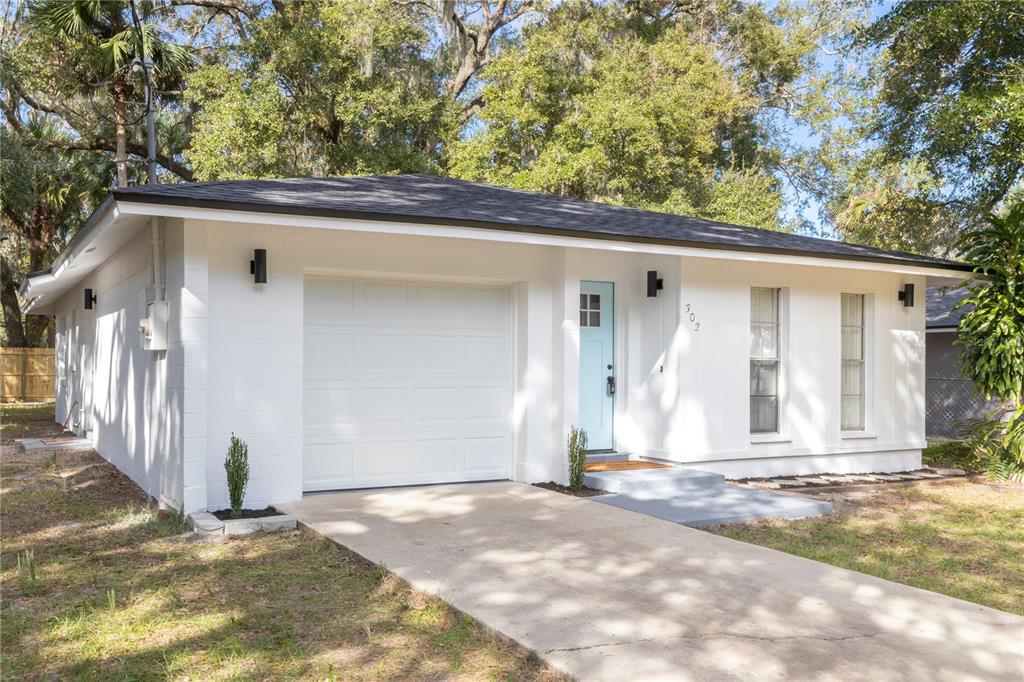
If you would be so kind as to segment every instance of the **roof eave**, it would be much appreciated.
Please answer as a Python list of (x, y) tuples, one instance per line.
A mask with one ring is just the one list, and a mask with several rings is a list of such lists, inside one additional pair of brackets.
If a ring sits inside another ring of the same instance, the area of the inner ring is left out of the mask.
[(740, 244), (718, 244), (688, 240), (579, 231), (539, 226), (454, 218), (446, 218), (357, 210), (322, 209), (299, 206), (282, 206), (244, 202), (162, 196), (114, 190), (112, 195), (127, 203), (174, 206), (213, 210), (237, 211), (257, 213), (385, 222), (402, 222), (427, 225), (463, 227), (587, 239), (649, 244), (719, 251), (737, 251), (766, 254), (907, 266), (968, 273), (966, 279), (974, 268), (967, 264), (950, 261), (940, 262), (863, 254), (842, 254)]

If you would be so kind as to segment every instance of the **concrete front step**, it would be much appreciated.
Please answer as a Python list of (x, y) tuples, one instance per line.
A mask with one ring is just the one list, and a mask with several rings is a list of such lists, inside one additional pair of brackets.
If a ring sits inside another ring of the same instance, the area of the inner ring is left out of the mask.
[(701, 489), (717, 489), (726, 483), (723, 475), (689, 468), (673, 466), (665, 468), (602, 472), (589, 472), (584, 475), (584, 485), (613, 493), (634, 494), (641, 494), (645, 496), (666, 496)]
[(751, 489), (729, 484), (724, 484), (719, 487), (696, 489), (670, 497), (660, 497), (644, 493), (631, 495), (621, 494), (595, 496), (587, 499), (692, 527), (704, 527), (718, 524), (737, 523), (770, 518), (803, 518), (826, 514), (832, 511), (832, 504), (827, 501)]
[(586, 456), (586, 464), (619, 461), (627, 461), (631, 459), (631, 455), (628, 453), (612, 452), (602, 452), (598, 453), (588, 453)]

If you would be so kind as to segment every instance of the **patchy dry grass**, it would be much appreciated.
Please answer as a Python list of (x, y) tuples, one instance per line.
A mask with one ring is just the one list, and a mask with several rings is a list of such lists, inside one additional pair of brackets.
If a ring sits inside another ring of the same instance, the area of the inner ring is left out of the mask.
[[(56, 464), (45, 455), (16, 454), (9, 439), (52, 432), (53, 416), (51, 409), (4, 409), (3, 454), (0, 461), (3, 537), (0, 568), (3, 639), (0, 674), (5, 679), (386, 679), (561, 679), (532, 654), (485, 631), (479, 624), (440, 601), (415, 591), (396, 577), (321, 538), (304, 531), (251, 536), (220, 543), (199, 543), (186, 534), (180, 519), (155, 515), (141, 490), (90, 451), (58, 454)], [(34, 556), (35, 580), (26, 568), (19, 575), (18, 556), (26, 566), (26, 551)]]
[(938, 485), (928, 484), (874, 488), (864, 487), (832, 496), (838, 512), (830, 516), (806, 520), (762, 522), (709, 529), (715, 533), (1022, 615), (1024, 611), (1024, 487), (994, 485), (973, 480)]

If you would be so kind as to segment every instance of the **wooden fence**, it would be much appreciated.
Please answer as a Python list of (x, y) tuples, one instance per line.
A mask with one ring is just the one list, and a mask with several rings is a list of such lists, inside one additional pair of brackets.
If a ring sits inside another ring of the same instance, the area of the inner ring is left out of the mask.
[(48, 401), (54, 399), (55, 365), (55, 356), (54, 349), (42, 348), (0, 348), (0, 398), (3, 402), (24, 401)]

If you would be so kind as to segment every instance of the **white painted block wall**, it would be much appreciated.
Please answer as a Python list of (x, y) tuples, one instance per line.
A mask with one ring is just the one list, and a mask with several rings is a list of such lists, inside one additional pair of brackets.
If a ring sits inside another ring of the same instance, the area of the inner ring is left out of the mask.
[[(895, 293), (908, 280), (923, 290), (924, 278), (854, 269), (774, 264), (600, 250), (211, 221), (163, 220), (169, 313), (169, 349), (161, 354), (140, 350), (136, 327), (151, 274), (149, 233), (142, 232), (58, 304), (59, 315), (69, 320), (74, 308), (77, 323), (60, 334), (58, 366), (76, 366), (58, 386), (58, 405), (85, 398), (99, 451), (155, 496), (187, 511), (228, 505), (223, 459), (232, 432), (248, 441), (252, 470), (247, 507), (297, 499), (302, 495), (303, 283), (305, 276), (357, 276), (503, 284), (513, 289), (514, 383), (511, 420), (514, 479), (528, 482), (565, 479), (564, 436), (578, 418), (579, 280), (613, 281), (616, 286), (617, 351), (616, 446), (620, 450), (686, 463), (734, 475), (900, 469), (918, 465), (924, 438), (924, 306), (903, 309)], [(784, 287), (788, 310), (784, 372), (788, 386), (783, 433), (775, 439), (752, 439), (749, 434), (749, 291), (752, 286)], [(848, 438), (839, 433), (839, 294), (846, 291), (866, 293), (873, 299), (874, 349), (869, 368), (873, 387), (867, 433)], [(268, 284), (254, 284), (248, 265), (254, 248), (268, 249)], [(646, 271), (653, 269), (666, 281), (657, 299), (646, 297)], [(95, 312), (82, 311), (81, 287), (94, 287), (100, 300)], [(82, 381), (87, 361), (91, 362), (93, 381)]]
[[(183, 348), (179, 340), (182, 329), (192, 326), (182, 320), (182, 298), (187, 295), (184, 265), (184, 228), (181, 220), (163, 220), (162, 232), (169, 312), (169, 343), (167, 352), (143, 351), (137, 321), (145, 315), (145, 291), (152, 286), (152, 247), (149, 230), (140, 232), (112, 257), (71, 290), (55, 305), (60, 333), (55, 346), (63, 357), (58, 361), (57, 420), (63, 422), (72, 403), (79, 400), (81, 425), (78, 433), (92, 437), (99, 452), (163, 505), (179, 509), (183, 504), (183, 430), (185, 426), (186, 399)], [(92, 310), (85, 310), (83, 289), (92, 287), (98, 300)]]

